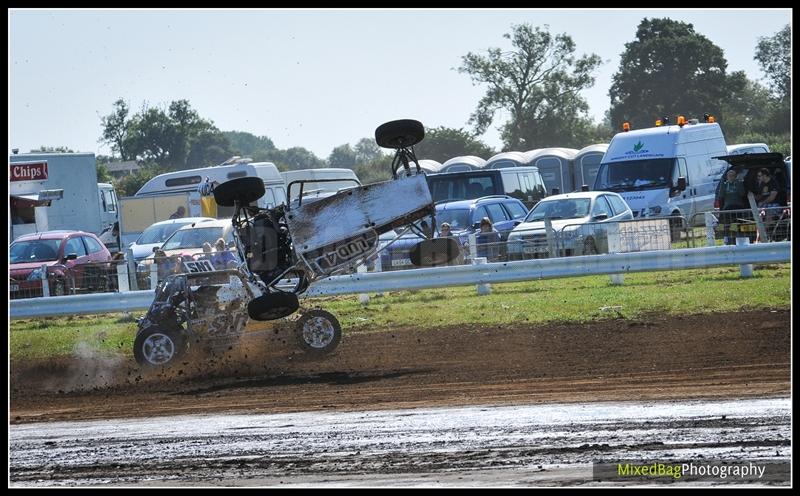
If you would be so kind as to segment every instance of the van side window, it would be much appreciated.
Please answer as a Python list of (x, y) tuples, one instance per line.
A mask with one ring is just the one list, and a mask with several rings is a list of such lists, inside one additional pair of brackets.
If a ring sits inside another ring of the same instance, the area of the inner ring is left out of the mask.
[(286, 193), (283, 187), (278, 187), (274, 189), (275, 196), (276, 198), (277, 204), (285, 204), (286, 202)]
[(678, 177), (686, 177), (686, 184), (689, 185), (690, 183), (690, 178), (689, 178), (687, 166), (685, 158), (679, 157), (681, 158), (677, 158), (677, 162), (678, 166), (676, 169), (676, 174), (673, 180), (673, 184), (677, 184)]
[(103, 194), (105, 198), (104, 204), (106, 208), (105, 207), (105, 211), (111, 212), (115, 212), (117, 210), (114, 195), (112, 190), (104, 190), (100, 193)]
[(275, 196), (272, 189), (270, 188), (265, 190), (265, 195), (262, 197), (265, 203), (267, 208), (273, 208), (276, 206), (275, 201)]

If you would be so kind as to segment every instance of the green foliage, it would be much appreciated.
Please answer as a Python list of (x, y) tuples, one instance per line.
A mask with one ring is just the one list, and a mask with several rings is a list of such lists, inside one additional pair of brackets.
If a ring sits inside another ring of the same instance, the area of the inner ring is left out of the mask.
[(761, 68), (765, 72), (770, 83), (770, 88), (777, 99), (781, 100), (790, 98), (791, 86), (791, 30), (788, 24), (771, 37), (760, 37), (756, 49), (755, 60), (757, 60)]
[(668, 116), (674, 124), (677, 115), (683, 115), (687, 118), (701, 117), (705, 113), (711, 113), (721, 120), (723, 104), (728, 93), (726, 70), (727, 64), (722, 50), (705, 37), (695, 32), (692, 24), (666, 19), (645, 19), (639, 24), (635, 40), (626, 44), (626, 48), (622, 55), (619, 70), (614, 76), (609, 93), (611, 100), (611, 124), (617, 130), (625, 120), (630, 122), (633, 128), (652, 127), (657, 118)]
[(105, 164), (98, 161), (96, 164), (97, 175), (97, 179), (98, 183), (110, 183), (114, 180)]
[(30, 153), (75, 153), (75, 151), (67, 147), (63, 146), (45, 146), (43, 145), (35, 149), (30, 150)]
[(526, 24), (512, 26), (512, 33), (503, 35), (512, 42), (513, 50), (505, 52), (498, 48), (490, 48), (485, 56), (469, 53), (462, 58), (463, 64), (458, 70), (469, 75), (474, 83), (487, 85), (488, 89), (469, 121), (474, 127), (476, 135), (483, 134), (492, 122), (497, 111), (503, 109), (510, 114), (509, 121), (500, 128), (506, 149), (521, 150), (550, 146), (566, 146), (565, 139), (571, 135), (575, 126), (588, 125), (588, 121), (583, 122), (588, 106), (579, 91), (594, 85), (593, 73), (601, 63), (599, 56), (591, 54), (576, 59), (574, 55), (575, 45), (571, 37), (566, 34), (550, 35), (547, 26), (543, 29)]
[(149, 180), (166, 171), (154, 164), (149, 164), (130, 174), (124, 176), (115, 182), (115, 188), (120, 197), (132, 196)]
[(355, 150), (348, 144), (344, 144), (334, 148), (329, 156), (327, 161), (329, 167), (338, 168), (349, 168), (351, 169), (356, 165), (357, 157)]
[(417, 158), (435, 160), (441, 163), (458, 156), (472, 155), (487, 159), (496, 153), (493, 149), (476, 139), (473, 135), (462, 129), (456, 129), (441, 126), (433, 129), (427, 129), (424, 140), (414, 147)]
[(246, 157), (250, 157), (255, 159), (254, 155), (268, 153), (275, 151), (276, 147), (271, 139), (265, 136), (256, 136), (248, 132), (234, 131), (225, 131), (221, 133), (230, 141), (231, 149), (235, 155)]
[(154, 163), (167, 170), (174, 170), (208, 166), (221, 162), (232, 155), (230, 142), (211, 122), (200, 117), (187, 100), (179, 100), (171, 102), (167, 109), (151, 107), (144, 103), (139, 113), (129, 116), (129, 106), (120, 98), (114, 104), (114, 112), (102, 118), (103, 133), (100, 141), (108, 144), (114, 153), (118, 153), (122, 160), (135, 160), (139, 162)]
[(326, 167), (326, 163), (312, 152), (302, 147), (293, 147), (286, 150), (277, 150), (272, 153), (271, 161), (277, 165), (280, 170), (293, 170), (313, 168), (322, 168)]

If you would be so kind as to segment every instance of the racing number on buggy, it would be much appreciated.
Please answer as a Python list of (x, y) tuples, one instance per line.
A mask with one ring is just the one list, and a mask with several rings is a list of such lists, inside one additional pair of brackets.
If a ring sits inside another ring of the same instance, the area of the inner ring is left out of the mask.
[(191, 273), (208, 272), (212, 272), (216, 270), (208, 260), (200, 260), (198, 261), (190, 261), (182, 262), (187, 272)]

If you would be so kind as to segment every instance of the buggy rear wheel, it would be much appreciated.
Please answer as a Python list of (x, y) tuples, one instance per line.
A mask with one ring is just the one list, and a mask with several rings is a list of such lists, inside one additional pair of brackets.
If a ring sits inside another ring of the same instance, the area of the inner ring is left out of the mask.
[(257, 177), (243, 177), (224, 182), (216, 187), (213, 192), (216, 203), (221, 206), (235, 206), (236, 202), (242, 205), (246, 205), (261, 198), (266, 193), (262, 179)]
[(387, 122), (383, 124), (376, 129), (375, 134), (376, 141), (379, 146), (385, 148), (399, 149), (410, 147), (418, 143), (423, 139), (425, 134), (424, 127), (421, 122), (410, 119), (404, 119)]

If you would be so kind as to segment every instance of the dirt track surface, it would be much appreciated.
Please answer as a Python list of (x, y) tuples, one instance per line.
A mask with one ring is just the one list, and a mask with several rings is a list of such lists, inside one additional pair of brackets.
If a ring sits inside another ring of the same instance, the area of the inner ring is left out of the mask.
[(334, 355), (312, 359), (296, 351), (287, 328), (251, 334), (223, 358), (189, 357), (184, 365), (168, 371), (143, 371), (130, 359), (113, 360), (92, 356), (50, 363), (11, 363), (10, 423), (223, 412), (274, 413), (329, 409), (354, 410), (487, 404), (533, 404), (537, 403), (704, 398), (739, 398), (790, 393), (790, 311), (782, 310), (675, 317), (651, 316), (635, 320), (622, 319), (571, 325), (499, 327), (457, 326), (426, 330), (402, 328), (376, 333), (347, 333)]

